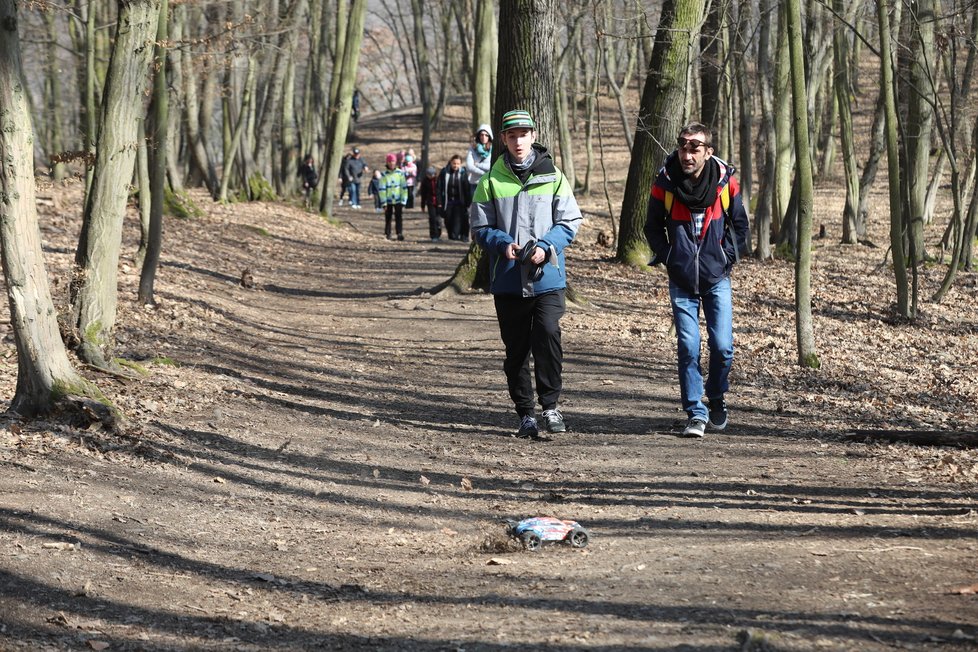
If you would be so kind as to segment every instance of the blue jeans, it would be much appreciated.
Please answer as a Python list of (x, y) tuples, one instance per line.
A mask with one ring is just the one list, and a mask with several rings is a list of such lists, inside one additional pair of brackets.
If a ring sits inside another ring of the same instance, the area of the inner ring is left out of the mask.
[(348, 193), (351, 206), (360, 206), (360, 182), (352, 182), (348, 184)]
[(678, 368), (682, 405), (688, 416), (707, 420), (708, 410), (703, 401), (704, 385), (700, 361), (701, 340), (699, 322), (699, 309), (701, 304), (707, 327), (709, 353), (710, 357), (705, 392), (709, 399), (722, 398), (728, 389), (728, 378), (733, 358), (732, 304), (730, 278), (726, 277), (707, 290), (702, 290), (698, 296), (670, 282), (669, 292), (676, 329), (678, 350)]

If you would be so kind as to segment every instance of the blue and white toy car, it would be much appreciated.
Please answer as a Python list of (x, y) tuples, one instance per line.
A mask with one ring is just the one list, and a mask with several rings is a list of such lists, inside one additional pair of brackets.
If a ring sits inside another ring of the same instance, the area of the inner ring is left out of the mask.
[(535, 517), (518, 521), (508, 520), (507, 523), (509, 535), (520, 540), (528, 551), (538, 551), (544, 541), (557, 541), (566, 542), (575, 548), (583, 548), (588, 545), (589, 537), (588, 531), (574, 521), (557, 519), (552, 517)]

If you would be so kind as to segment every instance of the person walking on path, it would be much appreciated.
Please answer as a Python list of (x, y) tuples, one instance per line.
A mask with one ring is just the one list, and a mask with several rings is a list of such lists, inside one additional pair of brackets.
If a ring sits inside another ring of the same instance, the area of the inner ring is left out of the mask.
[(420, 182), (420, 203), (422, 211), (427, 209), (429, 225), (429, 236), (432, 242), (440, 242), (442, 233), (442, 218), (440, 209), (437, 200), (438, 195), (437, 190), (437, 177), (438, 171), (433, 165), (427, 168), (425, 177)]
[(305, 207), (309, 208), (312, 196), (318, 183), (318, 175), (315, 166), (314, 160), (312, 155), (307, 153), (304, 158), (297, 171), (300, 178)]
[(368, 196), (372, 196), (374, 198), (375, 212), (380, 212), (382, 209), (380, 201), (380, 181), (382, 174), (380, 170), (375, 170), (373, 174), (370, 182), (368, 185)]
[(470, 211), (470, 224), (474, 238), (489, 254), (491, 285), (500, 332), (505, 349), (504, 370), (510, 395), (520, 421), (517, 437), (535, 437), (539, 434), (529, 364), (532, 353), (537, 395), (546, 429), (552, 433), (567, 431), (558, 406), (562, 385), (562, 364), (563, 354), (559, 321), (565, 311), (566, 276), (564, 250), (573, 240), (582, 222), (582, 215), (566, 177), (556, 167), (548, 150), (536, 142), (535, 122), (526, 110), (514, 110), (503, 115), (501, 137), (506, 150), (479, 182)]
[(356, 209), (360, 209), (360, 192), (363, 175), (370, 170), (365, 160), (361, 156), (361, 151), (357, 148), (352, 149), (352, 156), (346, 161), (346, 174), (349, 185), (349, 199), (351, 208)]
[(342, 207), (344, 199), (344, 195), (348, 193), (350, 182), (348, 175), (347, 164), (351, 156), (351, 153), (345, 153), (341, 159), (339, 171), (339, 176), (340, 188), (338, 200), (338, 205)]
[(407, 199), (407, 188), (406, 181), (403, 171), (398, 167), (396, 154), (391, 153), (386, 156), (386, 168), (379, 181), (379, 196), (381, 205), (385, 208), (385, 235), (388, 240), (392, 239), (392, 219), (394, 222), (397, 240), (404, 240), (403, 231), (403, 207)]
[[(645, 234), (654, 255), (650, 265), (664, 263), (668, 272), (670, 297), (677, 338), (678, 371), (682, 406), (688, 416), (683, 435), (690, 437), (704, 437), (707, 424), (719, 431), (727, 426), (728, 412), (725, 400), (733, 357), (732, 296), (730, 274), (733, 265), (748, 249), (750, 239), (748, 218), (733, 166), (715, 156), (710, 128), (694, 121), (680, 130), (675, 151), (668, 156), (653, 185), (649, 202)], [(709, 365), (705, 388), (700, 361), (701, 341), (699, 319), (701, 306), (706, 321), (709, 353)], [(704, 389), (708, 403), (703, 402)]]
[(491, 157), (492, 153), (492, 131), (490, 125), (484, 124), (478, 128), (473, 138), (473, 145), (469, 148), (466, 158), (465, 165), (468, 176), (468, 180), (472, 188), (473, 193), (481, 177), (490, 170), (492, 163)]
[(466, 213), (471, 203), (471, 189), (463, 169), (461, 157), (453, 154), (448, 164), (442, 170), (438, 178), (438, 202), (445, 217), (446, 228), (451, 240), (468, 241), (468, 235), (466, 228)]
[(406, 209), (414, 209), (414, 204), (415, 186), (418, 173), (418, 167), (415, 161), (414, 150), (410, 148), (405, 155), (403, 161), (400, 166), (405, 175), (408, 191), (408, 195), (406, 205)]

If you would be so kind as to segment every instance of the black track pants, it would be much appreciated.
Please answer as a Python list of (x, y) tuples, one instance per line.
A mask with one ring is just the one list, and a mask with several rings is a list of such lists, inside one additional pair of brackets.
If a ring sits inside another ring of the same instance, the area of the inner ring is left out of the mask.
[(540, 405), (545, 409), (556, 407), (562, 387), (562, 348), (559, 321), (565, 311), (565, 291), (561, 290), (533, 297), (498, 295), (494, 297), (498, 323), (506, 354), (504, 366), (509, 392), (517, 411), (521, 415), (534, 413), (533, 387), (529, 369), (529, 359), (532, 352), (537, 393)]

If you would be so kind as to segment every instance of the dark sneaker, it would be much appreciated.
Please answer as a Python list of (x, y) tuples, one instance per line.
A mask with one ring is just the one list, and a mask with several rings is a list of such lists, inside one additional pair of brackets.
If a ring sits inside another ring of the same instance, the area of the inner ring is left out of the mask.
[(728, 415), (724, 399), (722, 398), (709, 399), (708, 403), (709, 415), (709, 424), (713, 429), (722, 430), (727, 426), (727, 419)]
[(556, 409), (549, 409), (542, 412), (542, 417), (549, 433), (561, 433), (566, 432), (566, 427), (561, 413)]
[(537, 437), (539, 432), (536, 419), (532, 416), (528, 415), (521, 417), (521, 421), (517, 436), (520, 438), (528, 438)]
[(688, 421), (683, 432), (684, 437), (701, 438), (705, 436), (706, 421), (699, 417), (691, 417)]

